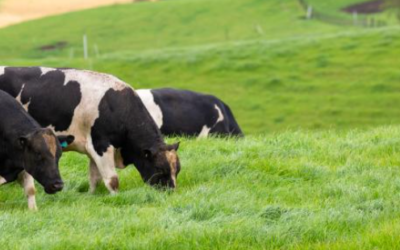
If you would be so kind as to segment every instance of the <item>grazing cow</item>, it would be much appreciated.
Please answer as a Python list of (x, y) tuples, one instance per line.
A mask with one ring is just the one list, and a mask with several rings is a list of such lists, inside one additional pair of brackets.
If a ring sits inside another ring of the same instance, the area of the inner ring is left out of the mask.
[(160, 131), (133, 88), (115, 77), (110, 75), (84, 70), (35, 67), (22, 68), (0, 67), (0, 89), (6, 91), (20, 102), (34, 119), (38, 121), (41, 126), (51, 128), (59, 135), (71, 134), (75, 136), (75, 141), (64, 151), (75, 151), (88, 155), (90, 159), (90, 192), (94, 192), (98, 182), (102, 179), (112, 195), (118, 190), (119, 182), (115, 167), (123, 168), (130, 164), (134, 164), (140, 173), (144, 181), (152, 185), (159, 185), (172, 188), (176, 187), (176, 179), (180, 169), (180, 163), (177, 154), (178, 144), (166, 145)]
[(219, 99), (214, 96), (193, 92), (192, 91), (165, 88), (161, 89), (149, 89), (137, 90), (138, 94), (163, 134), (166, 135), (185, 135), (202, 137), (206, 137), (210, 134), (238, 136), (242, 137), (243, 134), (229, 107)]
[(35, 210), (36, 206), (34, 182), (32, 176), (43, 186), (46, 193), (51, 194), (61, 191), (63, 187), (63, 183), (59, 173), (58, 164), (62, 151), (59, 141), (63, 144), (72, 142), (74, 137), (68, 136), (64, 136), (57, 138), (51, 129), (43, 129), (23, 108), (18, 102), (7, 93), (0, 91), (0, 185), (12, 182), (19, 178), (28, 199), (28, 205), (30, 209)]

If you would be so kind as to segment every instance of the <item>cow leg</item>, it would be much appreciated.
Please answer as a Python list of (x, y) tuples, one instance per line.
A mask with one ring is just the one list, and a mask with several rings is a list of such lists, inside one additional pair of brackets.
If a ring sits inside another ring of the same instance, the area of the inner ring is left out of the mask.
[(96, 189), (98, 183), (102, 178), (102, 177), (95, 162), (91, 158), (90, 163), (90, 168), (89, 172), (90, 186), (89, 191), (90, 193), (94, 193)]
[(36, 211), (37, 209), (36, 201), (35, 197), (36, 189), (35, 191), (34, 181), (33, 177), (30, 175), (25, 171), (24, 171), (20, 173), (19, 178), (19, 182), (24, 189), (24, 191), (28, 201), (28, 208), (33, 211)]
[[(113, 194), (117, 193), (119, 186), (119, 180), (116, 172), (114, 158), (114, 147), (110, 146), (106, 152), (104, 152), (102, 156), (98, 155), (97, 153), (92, 146), (88, 146), (87, 150), (90, 155), (91, 159), (93, 160), (105, 184), (105, 185), (110, 192), (112, 194)], [(90, 190), (93, 191), (95, 190)]]
[(0, 176), (0, 186), (8, 182), (7, 181), (7, 180)]

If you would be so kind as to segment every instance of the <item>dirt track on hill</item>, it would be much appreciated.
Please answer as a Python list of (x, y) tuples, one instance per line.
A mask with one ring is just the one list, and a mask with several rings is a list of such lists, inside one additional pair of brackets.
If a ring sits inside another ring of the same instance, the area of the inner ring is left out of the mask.
[(109, 5), (124, 3), (130, 3), (134, 1), (130, 0), (2, 0), (0, 4), (0, 27), (4, 27), (26, 21), (43, 17), (74, 11)]

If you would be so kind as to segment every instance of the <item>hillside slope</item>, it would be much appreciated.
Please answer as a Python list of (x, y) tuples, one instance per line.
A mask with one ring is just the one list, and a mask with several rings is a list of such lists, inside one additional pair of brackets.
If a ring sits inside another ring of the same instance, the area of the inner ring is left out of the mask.
[[(314, 20), (308, 21), (300, 18), (304, 13), (296, 1), (288, 0), (283, 1), (239, 0), (228, 1), (192, 0), (176, 0), (157, 3), (143, 3), (135, 5), (115, 6), (54, 17), (15, 26), (0, 30), (0, 59), (1, 64), (18, 66), (25, 65), (43, 65), (59, 67), (76, 67), (111, 73), (121, 78), (136, 88), (175, 87), (211, 93), (220, 97), (231, 106), (246, 134), (268, 133), (290, 129), (335, 129), (364, 128), (389, 124), (400, 124), (400, 99), (398, 66), (399, 62), (399, 29), (395, 27), (376, 29), (360, 29), (326, 25)], [(90, 60), (82, 61), (81, 35), (88, 26)], [(40, 51), (37, 46), (66, 40), (67, 44), (63, 49)], [(231, 26), (229, 36), (223, 31), (226, 26)], [(95, 51), (95, 43), (100, 51), (98, 56)], [(165, 14), (173, 11), (176, 15)], [(70, 40), (63, 39), (67, 34)]]
[[(163, 48), (176, 48), (184, 46), (195, 46), (213, 43), (222, 43), (240, 40), (273, 39), (302, 35), (327, 33), (336, 30), (335, 27), (315, 22), (308, 22), (301, 18), (305, 13), (295, 0), (273, 0), (269, 1), (257, 0), (191, 0), (176, 0), (172, 1), (163, 1), (156, 4), (148, 2), (108, 7), (67, 14), (26, 23), (0, 30), (0, 59), (13, 58), (41, 58), (49, 56), (68, 56), (72, 47), (76, 53), (82, 54), (82, 36), (86, 33), (92, 46), (96, 45), (101, 53), (131, 50), (139, 51)], [(67, 45), (63, 50), (45, 51), (38, 49), (46, 45), (55, 44), (63, 41)]]
[(398, 69), (400, 58), (396, 55), (400, 53), (400, 40), (398, 27), (361, 32), (348, 32), (306, 39), (296, 38), (271, 41), (259, 41), (172, 50), (157, 50), (145, 53), (127, 52), (110, 54), (90, 61), (62, 59), (28, 60), (8, 60), (4, 63), (11, 65), (47, 65), (61, 67), (91, 68), (98, 71), (111, 73), (118, 76), (136, 88), (165, 87), (165, 86), (196, 90), (217, 95), (231, 106), (241, 126), (247, 134), (267, 133), (285, 130), (289, 128), (320, 129), (333, 128), (337, 129), (362, 128), (390, 124), (400, 124), (400, 92), (399, 85), (400, 77)]

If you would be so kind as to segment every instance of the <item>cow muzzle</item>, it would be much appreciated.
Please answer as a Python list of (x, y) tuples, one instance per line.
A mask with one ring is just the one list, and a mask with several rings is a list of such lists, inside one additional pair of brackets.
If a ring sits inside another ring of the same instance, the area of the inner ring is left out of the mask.
[(51, 184), (46, 186), (45, 188), (45, 192), (48, 194), (54, 194), (62, 190), (64, 186), (64, 183), (61, 181), (57, 181)]

